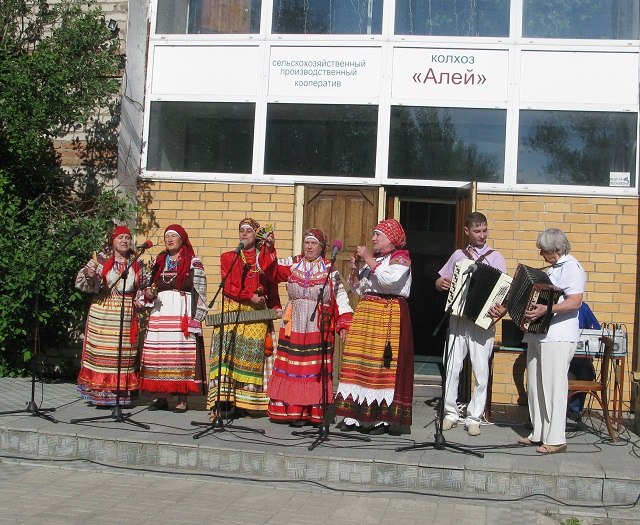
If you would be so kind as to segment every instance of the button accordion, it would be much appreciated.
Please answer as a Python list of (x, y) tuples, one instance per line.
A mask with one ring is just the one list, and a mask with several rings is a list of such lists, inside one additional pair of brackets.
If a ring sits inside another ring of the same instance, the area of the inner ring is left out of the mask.
[[(455, 266), (446, 306), (447, 312), (451, 308), (451, 314), (467, 318), (484, 329), (488, 329), (495, 321), (487, 315), (488, 310), (496, 304), (502, 304), (510, 289), (512, 278), (499, 270), (486, 264), (477, 264), (477, 269), (468, 276), (463, 275), (469, 266), (476, 263), (470, 259), (461, 259)], [(466, 279), (469, 279), (469, 284), (465, 285)]]
[[(551, 308), (563, 293), (561, 289), (554, 286), (545, 272), (519, 263), (514, 275), (511, 290), (507, 299), (507, 310), (510, 316), (523, 332), (542, 334), (546, 334), (553, 316)], [(525, 312), (533, 308), (537, 304), (547, 305), (547, 310), (544, 316), (533, 321), (525, 319)]]

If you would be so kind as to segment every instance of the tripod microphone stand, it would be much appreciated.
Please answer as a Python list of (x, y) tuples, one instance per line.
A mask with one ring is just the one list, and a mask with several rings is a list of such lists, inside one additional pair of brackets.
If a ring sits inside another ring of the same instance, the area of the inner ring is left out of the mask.
[[(54, 423), (58, 423), (58, 421), (47, 413), (55, 411), (55, 408), (39, 408), (35, 401), (35, 386), (37, 370), (37, 361), (40, 355), (39, 322), (40, 273), (36, 272), (34, 284), (35, 288), (34, 293), (34, 311), (35, 315), (34, 332), (34, 348), (31, 365), (31, 397), (25, 409), (0, 412), (0, 415), (5, 415), (23, 413), (28, 413), (34, 416), (43, 418)], [(61, 254), (75, 237), (81, 233), (81, 229), (76, 226), (70, 232), (60, 250)]]
[(130, 269), (143, 253), (146, 249), (146, 245), (142, 245), (141, 249), (134, 259), (127, 264), (119, 277), (108, 289), (107, 296), (111, 293), (122, 279), (122, 298), (120, 308), (120, 326), (118, 344), (117, 384), (116, 389), (116, 401), (114, 406), (110, 415), (76, 419), (71, 419), (69, 423), (74, 424), (78, 423), (111, 419), (118, 423), (122, 422), (129, 423), (148, 430), (150, 426), (133, 420), (130, 413), (124, 413), (120, 404), (120, 388), (122, 357), (122, 350), (124, 323), (124, 317), (127, 281)]
[[(326, 339), (328, 334), (325, 334), (325, 319), (322, 313), (319, 325), (322, 348), (320, 373), (322, 393), (321, 400), (323, 415), (323, 420), (318, 427), (317, 436), (311, 445), (308, 446), (308, 450), (312, 451), (319, 445), (325, 441), (329, 441), (331, 434), (337, 436), (367, 442), (371, 441), (370, 437), (353, 435), (343, 432), (330, 432), (330, 424), (328, 420), (328, 406), (327, 391), (329, 372), (327, 368), (328, 343)], [(327, 270), (327, 274), (324, 282), (318, 293), (316, 306), (310, 318), (311, 323), (315, 320), (316, 313), (320, 310), (324, 296), (324, 292), (328, 283), (330, 272), (336, 259), (335, 254), (331, 260), (331, 266)], [(314, 431), (294, 431), (291, 435), (300, 436), (310, 436), (317, 433)]]
[[(484, 454), (474, 451), (459, 444), (452, 443), (448, 443), (444, 437), (442, 431), (442, 427), (444, 419), (444, 408), (446, 396), (446, 388), (448, 373), (448, 363), (451, 347), (448, 336), (446, 339), (443, 366), (444, 372), (441, 379), (441, 389), (442, 395), (438, 409), (438, 416), (435, 423), (436, 430), (433, 442), (428, 442), (416, 443), (410, 446), (398, 447), (394, 450), (398, 452), (408, 450), (427, 448), (433, 448), (437, 450), (450, 449), (460, 452), (478, 457), (483, 458)], [(460, 295), (469, 285), (471, 277), (471, 272), (465, 277), (467, 277), (448, 307), (433, 334), (434, 338), (438, 333), (446, 320), (449, 324), (448, 335), (450, 331), (450, 320), (453, 310), (453, 306)]]
[[(213, 420), (209, 422), (202, 422), (192, 421), (190, 425), (197, 426), (202, 426), (207, 427), (194, 435), (192, 439), (198, 439), (209, 432), (221, 432), (228, 429), (232, 429), (263, 434), (266, 432), (262, 429), (254, 429), (247, 427), (230, 424), (229, 422), (225, 423), (221, 413), (222, 367), (225, 325), (225, 299), (223, 294), (221, 309), (221, 314), (219, 336), (218, 363), (217, 386), (215, 409), (215, 416)], [(236, 250), (234, 258), (227, 273), (222, 278), (215, 296), (209, 304), (211, 309), (221, 291), (223, 291), (226, 281), (239, 257), (241, 250), (245, 247), (242, 241)], [(228, 344), (231, 345), (233, 339), (231, 337)]]

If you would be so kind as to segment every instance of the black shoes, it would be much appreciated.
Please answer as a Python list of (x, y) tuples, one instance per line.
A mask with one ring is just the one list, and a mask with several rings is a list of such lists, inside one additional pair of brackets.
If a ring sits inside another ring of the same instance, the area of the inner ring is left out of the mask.
[(350, 432), (359, 430), (358, 424), (357, 426), (354, 422), (354, 424), (348, 424), (343, 420), (335, 426), (340, 431), (346, 432)]
[(149, 406), (148, 410), (151, 411), (167, 410), (169, 409), (169, 405), (167, 399), (163, 398), (158, 398), (160, 399), (157, 399)]

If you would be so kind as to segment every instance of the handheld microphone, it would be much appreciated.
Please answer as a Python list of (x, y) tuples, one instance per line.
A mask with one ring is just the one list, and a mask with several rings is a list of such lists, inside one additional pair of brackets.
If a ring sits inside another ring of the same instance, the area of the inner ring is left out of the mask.
[(145, 250), (150, 248), (153, 246), (153, 242), (150, 240), (146, 240), (145, 242), (136, 246), (136, 249), (143, 250)]
[(342, 242), (338, 240), (336, 240), (333, 244), (333, 249), (331, 259), (331, 263), (335, 262), (337, 255), (338, 251), (342, 249)]
[(242, 250), (245, 248), (245, 244), (244, 242), (240, 242), (238, 246), (234, 251), (235, 254), (239, 254), (241, 250)]
[(65, 242), (69, 242), (74, 238), (81, 233), (81, 228), (77, 226), (74, 226), (68, 234), (65, 240)]
[(478, 266), (477, 264), (473, 263), (464, 271), (462, 275), (464, 276), (465, 275), (470, 274), (477, 270)]

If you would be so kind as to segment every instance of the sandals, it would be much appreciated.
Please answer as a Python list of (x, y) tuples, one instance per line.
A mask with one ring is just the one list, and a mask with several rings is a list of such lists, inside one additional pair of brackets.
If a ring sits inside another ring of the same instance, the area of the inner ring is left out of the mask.
[(518, 445), (531, 446), (538, 446), (542, 445), (542, 441), (533, 441), (529, 439), (531, 438), (526, 437), (522, 437), (517, 440)]
[(548, 454), (561, 453), (567, 451), (567, 444), (555, 445), (544, 444), (536, 448), (536, 452), (542, 454)]

